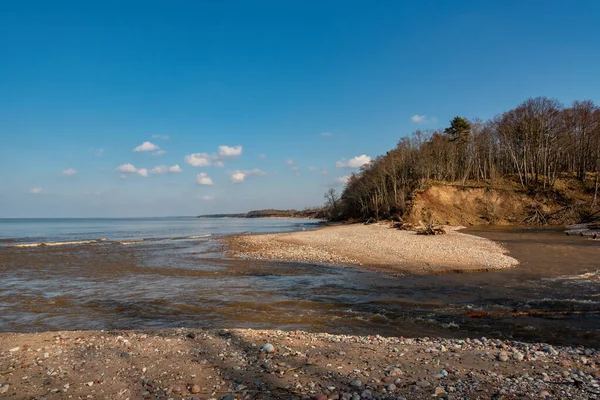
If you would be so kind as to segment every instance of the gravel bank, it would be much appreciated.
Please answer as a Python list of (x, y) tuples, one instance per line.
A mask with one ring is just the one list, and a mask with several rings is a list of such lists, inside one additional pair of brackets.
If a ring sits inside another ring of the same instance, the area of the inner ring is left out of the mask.
[(350, 225), (325, 227), (314, 231), (274, 234), (254, 235), (239, 235), (224, 238), (229, 247), (231, 255), (244, 258), (324, 263), (349, 265), (395, 273), (422, 274), (426, 273), (469, 272), (505, 268), (515, 266), (519, 262), (510, 257), (502, 246), (487, 239), (459, 232), (455, 227), (447, 227), (448, 233), (444, 235), (426, 236), (418, 235), (414, 232), (392, 229), (386, 224), (375, 224), (371, 225), (356, 224)]
[(545, 345), (484, 339), (414, 339), (335, 335), (298, 332), (243, 330), (193, 330), (173, 329), (157, 331), (124, 331), (50, 332), (31, 334), (0, 334), (0, 398), (7, 399), (210, 399), (305, 399), (328, 400), (395, 399), (509, 399), (554, 398), (591, 399), (600, 396), (600, 351), (588, 348), (564, 348)]

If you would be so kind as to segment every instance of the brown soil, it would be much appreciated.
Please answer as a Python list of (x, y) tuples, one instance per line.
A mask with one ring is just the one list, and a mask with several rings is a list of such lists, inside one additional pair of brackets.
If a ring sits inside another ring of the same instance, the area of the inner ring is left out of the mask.
[(577, 223), (581, 218), (580, 212), (588, 210), (592, 198), (587, 189), (581, 182), (575, 179), (560, 179), (551, 192), (526, 193), (513, 182), (496, 187), (485, 187), (473, 185), (462, 186), (437, 183), (429, 185), (426, 189), (416, 193), (410, 207), (406, 220), (412, 223), (421, 224), (431, 221), (441, 224), (471, 226), (492, 224), (499, 225), (543, 224), (544, 223), (562, 225)]

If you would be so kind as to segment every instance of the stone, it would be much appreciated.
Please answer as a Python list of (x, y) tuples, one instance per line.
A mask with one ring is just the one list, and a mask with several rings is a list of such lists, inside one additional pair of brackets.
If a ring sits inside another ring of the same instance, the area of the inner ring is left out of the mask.
[(3, 394), (7, 393), (8, 390), (10, 386), (9, 384), (5, 384), (1, 386), (0, 387), (0, 394)]
[(350, 381), (350, 386), (351, 386), (357, 389), (361, 388), (362, 384), (363, 383), (359, 380), (355, 380), (351, 382)]
[(366, 398), (370, 398), (372, 396), (372, 392), (369, 390), (367, 389), (362, 392), (361, 393), (361, 398), (365, 399)]
[(431, 385), (428, 381), (424, 380), (421, 380), (416, 383), (417, 386), (423, 388), (431, 386)]
[(402, 370), (401, 370), (398, 368), (393, 368), (390, 372), (390, 376), (395, 377), (401, 375), (402, 375)]
[(191, 339), (195, 339), (196, 338), (196, 334), (194, 332), (191, 332), (187, 333), (186, 337)]
[(443, 387), (439, 386), (435, 388), (434, 394), (437, 398), (437, 396), (442, 396), (447, 394), (446, 390)]
[(221, 400), (235, 400), (235, 395), (231, 393), (228, 394), (220, 399)]
[(392, 392), (396, 390), (396, 385), (392, 383), (387, 386), (386, 385), (386, 389), (388, 392)]
[(513, 354), (513, 359), (517, 361), (522, 361), (524, 358), (523, 354), (519, 352)]
[(196, 394), (200, 392), (201, 390), (200, 386), (196, 384), (194, 384), (190, 389), (191, 393), (192, 393)]
[(551, 396), (549, 392), (544, 390), (539, 393), (539, 396), (543, 398), (546, 398)]
[(326, 400), (328, 399), (327, 395), (326, 395), (322, 393), (319, 394), (314, 397), (315, 400)]
[(498, 355), (498, 360), (504, 362), (508, 361), (509, 357), (507, 352), (503, 351), (501, 351)]
[(267, 353), (273, 353), (275, 350), (274, 346), (272, 344), (268, 343), (264, 345), (261, 350)]

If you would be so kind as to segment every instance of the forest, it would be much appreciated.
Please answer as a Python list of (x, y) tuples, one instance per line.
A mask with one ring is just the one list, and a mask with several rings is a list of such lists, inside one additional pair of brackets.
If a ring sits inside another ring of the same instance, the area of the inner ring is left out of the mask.
[(432, 181), (461, 186), (472, 185), (495, 187), (510, 187), (535, 196), (553, 196), (558, 179), (568, 178), (580, 181), (590, 199), (586, 212), (591, 213), (598, 205), (600, 165), (600, 109), (592, 100), (574, 101), (568, 108), (555, 99), (544, 97), (529, 98), (518, 106), (487, 121), (455, 117), (444, 130), (417, 131), (399, 141), (396, 147), (361, 168), (360, 172), (351, 175), (340, 197), (332, 189), (325, 195), (331, 219), (354, 219), (358, 220), (400, 218), (406, 212), (415, 191)]

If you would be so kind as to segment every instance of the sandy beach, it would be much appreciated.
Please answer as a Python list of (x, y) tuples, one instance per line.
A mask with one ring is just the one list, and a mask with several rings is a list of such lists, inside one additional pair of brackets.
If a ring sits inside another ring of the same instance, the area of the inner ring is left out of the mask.
[(598, 385), (600, 351), (584, 348), (569, 348), (487, 339), (415, 339), (336, 335), (318, 333), (247, 330), (196, 330), (170, 329), (153, 331), (80, 331), (25, 334), (0, 333), (0, 398), (7, 399), (187, 399), (312, 399), (323, 400), (398, 399), (429, 399), (433, 397), (453, 399), (596, 398), (600, 392)]
[(507, 268), (517, 265), (518, 261), (507, 254), (507, 250), (499, 244), (487, 239), (459, 232), (457, 227), (446, 227), (448, 234), (431, 236), (418, 235), (414, 232), (392, 229), (388, 224), (387, 224), (329, 226), (312, 231), (272, 234), (231, 236), (224, 239), (229, 247), (231, 255), (246, 258), (348, 265), (366, 269), (374, 269), (396, 274), (417, 274), (459, 272), (472, 272)]

